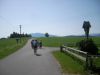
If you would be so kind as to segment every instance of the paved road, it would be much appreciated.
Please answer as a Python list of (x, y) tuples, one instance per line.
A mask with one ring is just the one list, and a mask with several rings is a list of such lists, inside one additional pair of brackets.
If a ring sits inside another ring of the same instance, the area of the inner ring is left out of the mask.
[(34, 55), (33, 50), (31, 48), (30, 41), (32, 40), (29, 40), (27, 44), (23, 48), (16, 52), (6, 58), (2, 60), (0, 60), (0, 75), (61, 75), (61, 72), (60, 67), (58, 63), (54, 57), (52, 56), (51, 51), (55, 50), (59, 50), (57, 48), (53, 48), (43, 47), (43, 49), (38, 49), (38, 54), (41, 54), (41, 56), (38, 56)]

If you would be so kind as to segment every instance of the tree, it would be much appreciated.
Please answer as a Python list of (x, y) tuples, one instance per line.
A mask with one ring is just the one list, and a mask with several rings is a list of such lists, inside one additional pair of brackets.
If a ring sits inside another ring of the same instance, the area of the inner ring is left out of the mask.
[(98, 49), (96, 45), (93, 41), (92, 39), (85, 39), (83, 40), (82, 40), (77, 44), (80, 50), (87, 52), (90, 54), (98, 54)]
[(47, 33), (45, 33), (45, 37), (49, 37), (49, 34)]
[(16, 32), (12, 32), (14, 33), (10, 34), (10, 38), (15, 38), (26, 37), (31, 37), (31, 35), (29, 34), (23, 34), (25, 33), (21, 34), (20, 34)]
[(12, 32), (14, 33), (10, 34), (10, 38), (19, 38), (20, 36), (21, 35), (16, 32)]

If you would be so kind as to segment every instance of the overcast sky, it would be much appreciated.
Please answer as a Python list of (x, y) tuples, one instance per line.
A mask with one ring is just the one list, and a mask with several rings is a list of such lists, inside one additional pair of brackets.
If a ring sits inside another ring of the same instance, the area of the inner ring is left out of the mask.
[(9, 36), (12, 32), (18, 32), (19, 34), (19, 25), (22, 25), (22, 33), (34, 33), (39, 32), (44, 33), (48, 32), (49, 34), (60, 35), (70, 35), (74, 34), (75, 35), (84, 34), (84, 30), (82, 28), (83, 22), (86, 21), (90, 21), (92, 28), (90, 29), (90, 33), (100, 33), (100, 0), (0, 0), (0, 37), (5, 37)]

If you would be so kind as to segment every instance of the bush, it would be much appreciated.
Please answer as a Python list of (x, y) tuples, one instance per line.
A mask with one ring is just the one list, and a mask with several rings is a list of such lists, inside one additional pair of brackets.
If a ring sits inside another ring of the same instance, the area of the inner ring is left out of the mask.
[(88, 54), (94, 54), (92, 55), (98, 54), (98, 49), (96, 45), (93, 41), (92, 39), (83, 39), (85, 40), (81, 40), (78, 44), (79, 49), (83, 51), (90, 53)]

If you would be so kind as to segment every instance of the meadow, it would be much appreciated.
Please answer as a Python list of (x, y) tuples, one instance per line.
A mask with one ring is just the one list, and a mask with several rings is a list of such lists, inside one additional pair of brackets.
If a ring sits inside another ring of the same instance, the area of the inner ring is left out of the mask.
[(24, 46), (26, 43), (28, 39), (29, 38), (23, 38), (22, 37), (21, 44), (19, 40), (19, 43), (17, 43), (15, 38), (9, 38), (7, 39), (0, 39), (0, 59), (1, 59), (7, 56), (16, 51), (20, 48)]
[[(44, 46), (54, 47), (58, 47), (62, 45), (64, 45), (72, 47), (76, 47), (77, 42), (81, 41), (83, 39), (87, 39), (84, 37), (50, 37), (46, 38), (47, 37), (43, 38), (37, 38), (38, 40), (42, 40)], [(91, 37), (97, 46), (100, 47), (100, 37)]]

